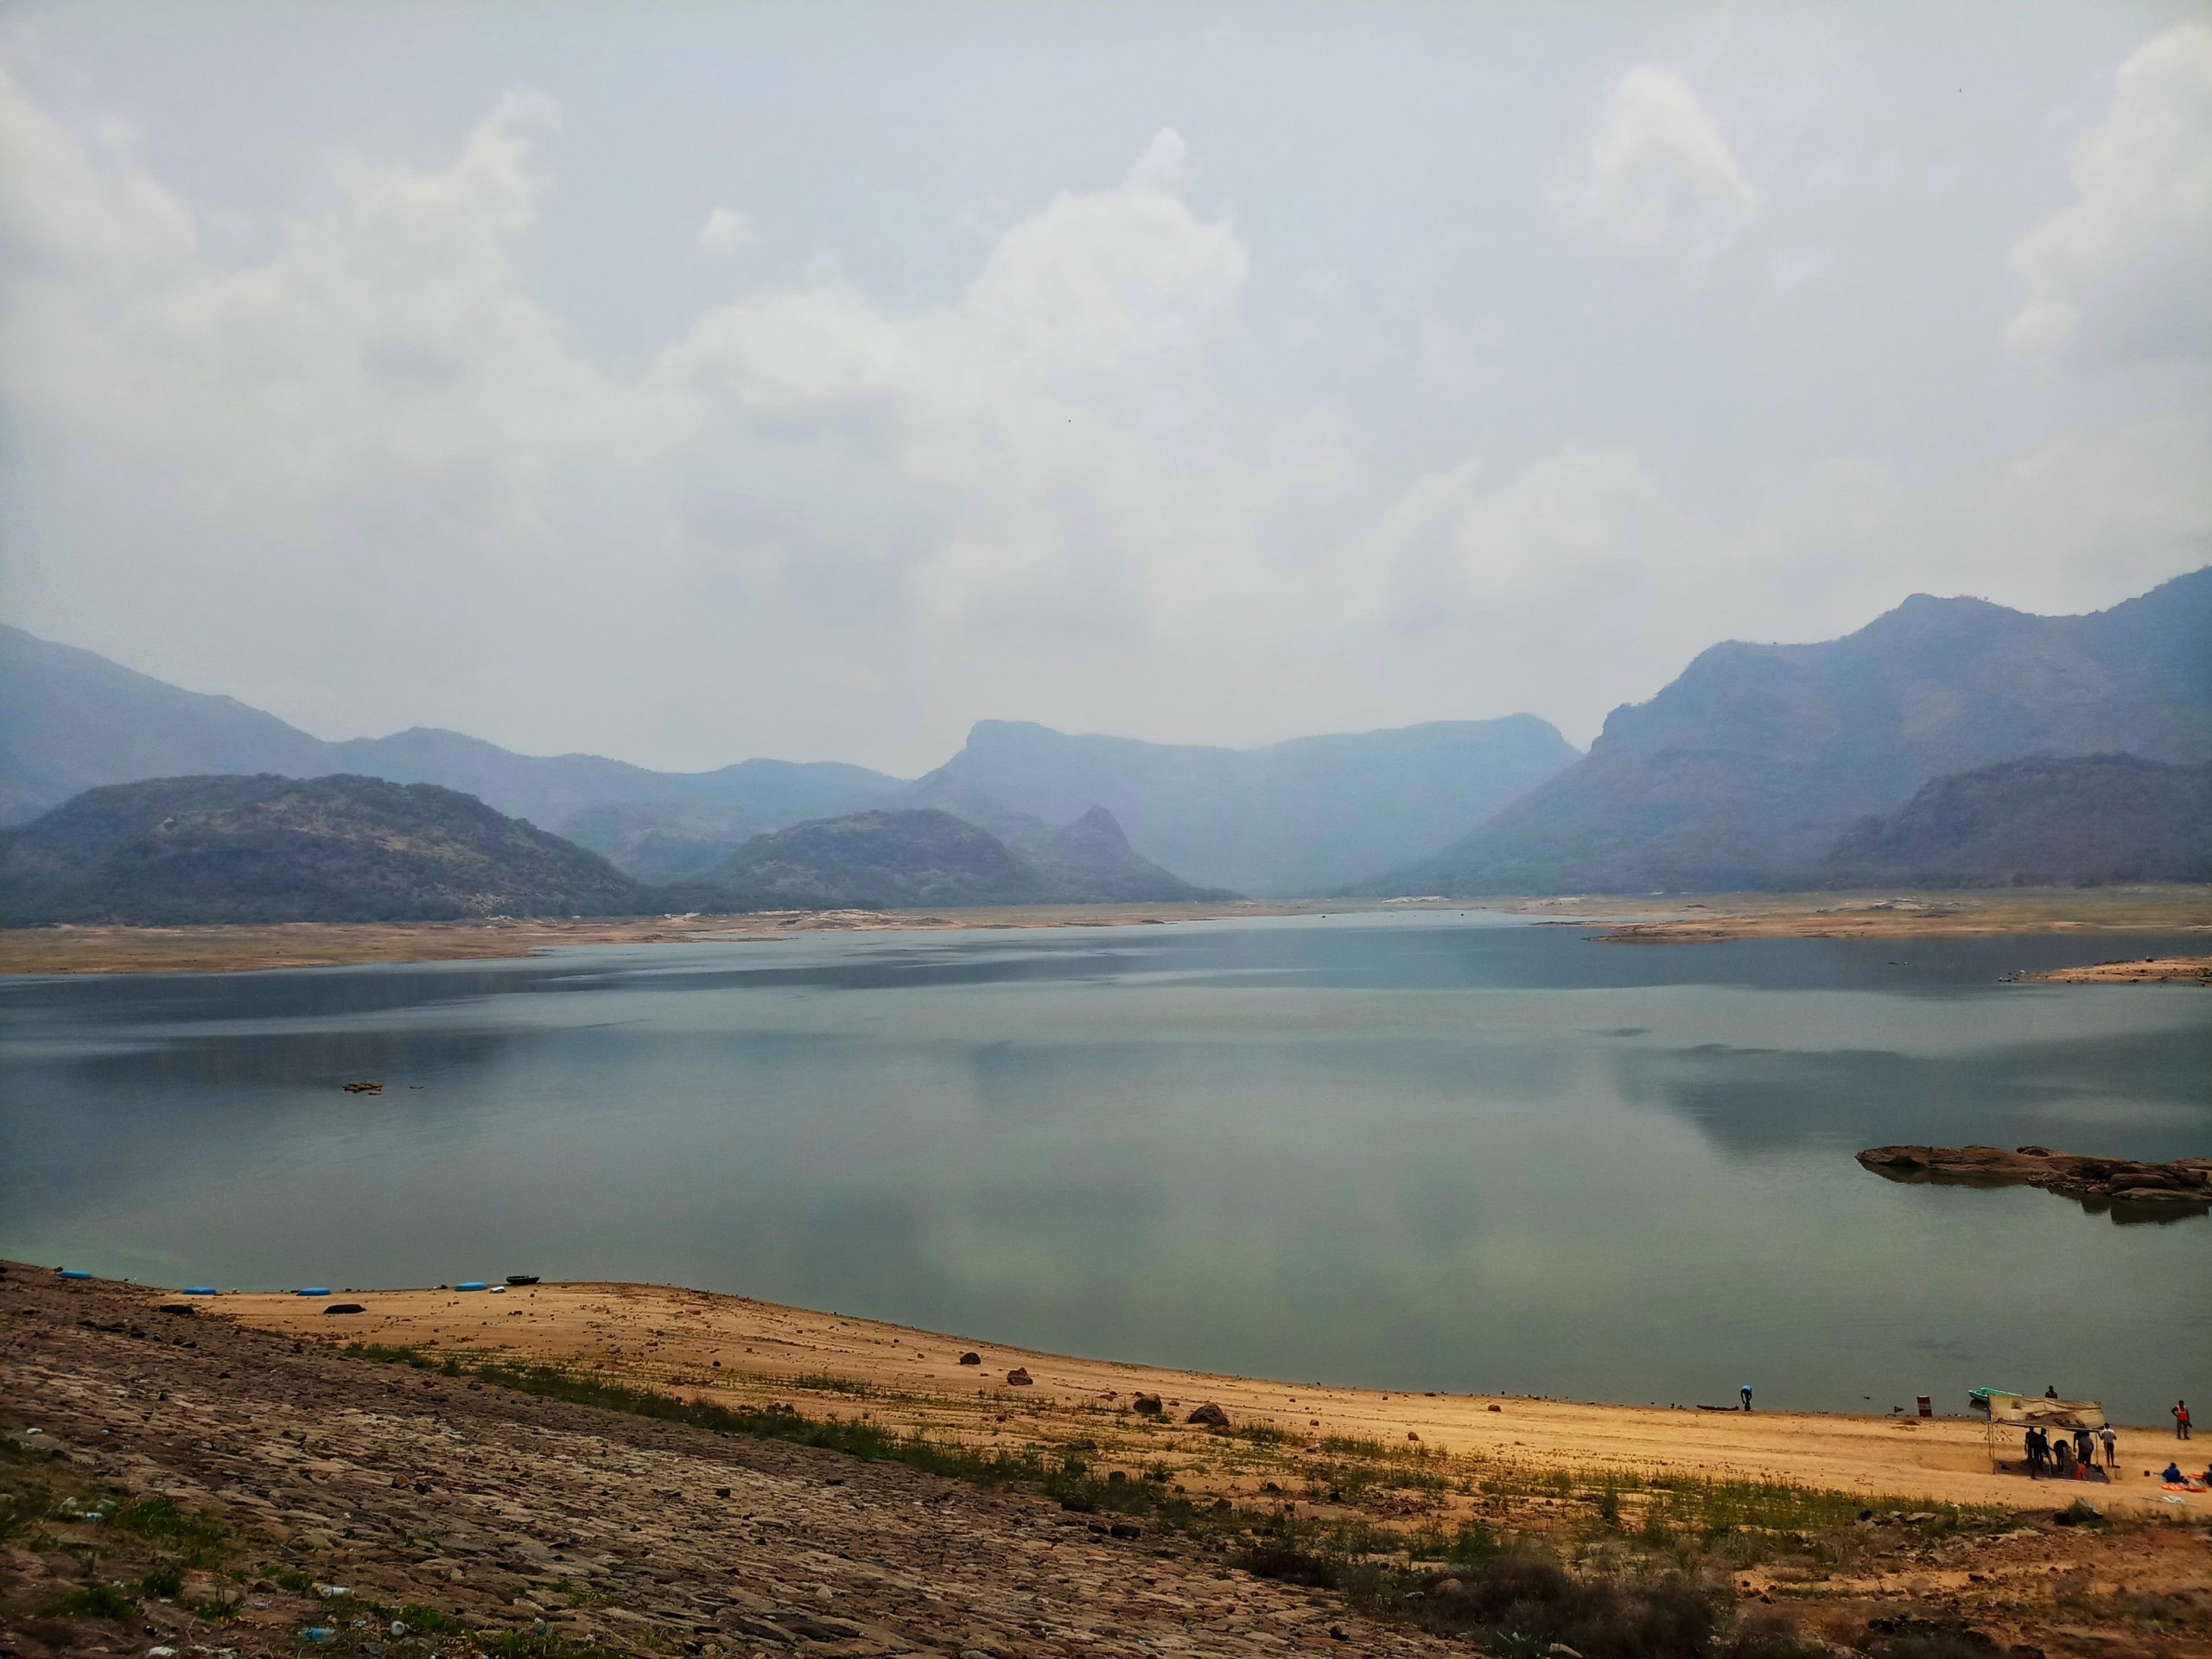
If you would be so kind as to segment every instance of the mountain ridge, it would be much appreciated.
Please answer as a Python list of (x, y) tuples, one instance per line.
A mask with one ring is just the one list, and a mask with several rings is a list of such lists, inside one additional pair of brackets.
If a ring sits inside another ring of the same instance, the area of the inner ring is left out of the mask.
[(13, 925), (116, 923), (143, 925), (442, 920), (506, 915), (637, 914), (651, 907), (647, 892), (601, 858), (457, 791), (340, 773), (302, 780), (264, 772), (143, 780), (89, 790), (28, 824), (0, 831), (0, 923)]
[(2212, 566), (2104, 610), (2079, 616), (2039, 616), (1978, 601), (1916, 595), (1839, 639), (1786, 646), (1729, 640), (1708, 648), (1651, 699), (1615, 709), (1589, 754), (1438, 855), (1351, 889), (1366, 893), (1722, 890), (1764, 886), (1815, 866), (1856, 819), (1891, 810), (1934, 779), (2036, 753), (2126, 753), (2177, 765), (2212, 757)]

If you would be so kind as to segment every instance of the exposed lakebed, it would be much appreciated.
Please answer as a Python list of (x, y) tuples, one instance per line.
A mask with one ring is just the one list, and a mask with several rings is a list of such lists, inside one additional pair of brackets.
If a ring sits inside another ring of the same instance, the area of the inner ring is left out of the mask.
[(1051, 1349), (1309, 1381), (1681, 1403), (1728, 1399), (1747, 1380), (1762, 1404), (1866, 1410), (1989, 1385), (2103, 1398), (2126, 1421), (2212, 1386), (2212, 1220), (2127, 1225), (2036, 1192), (1896, 1185), (1859, 1169), (1855, 1153), (1884, 1142), (2037, 1144), (2151, 1160), (2212, 1152), (2212, 996), (2196, 987), (2005, 983), (2005, 975), (2190, 946), (2158, 935), (1602, 945), (1575, 929), (1421, 913), (575, 950), (524, 962), (0, 982), (0, 1254), (173, 1284), (375, 1286), (535, 1274), (683, 1282)]

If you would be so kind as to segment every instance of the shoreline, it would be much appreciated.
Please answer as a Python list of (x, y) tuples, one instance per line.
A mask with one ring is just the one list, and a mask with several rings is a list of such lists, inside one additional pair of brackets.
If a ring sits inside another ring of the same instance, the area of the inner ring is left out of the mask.
[(524, 959), (558, 948), (594, 945), (768, 942), (817, 932), (957, 931), (1001, 929), (1109, 927), (1298, 913), (1303, 906), (1240, 900), (1218, 903), (1020, 906), (929, 911), (793, 911), (627, 918), (371, 923), (306, 922), (175, 926), (81, 925), (0, 929), (0, 977), (68, 975), (251, 972), (369, 963)]
[[(1496, 901), (1540, 925), (1600, 928), (1594, 939), (1606, 944), (1713, 944), (1769, 938), (1885, 940), (2029, 935), (2093, 938), (2101, 934), (2212, 934), (2212, 886), (2149, 886), (2084, 889), (2027, 888), (1666, 895), (1634, 899), (1593, 895)], [(2033, 977), (2071, 983), (2087, 970), (2076, 968)]]
[[(1639, 899), (1596, 894), (1554, 898), (1248, 900), (1155, 905), (1111, 904), (921, 911), (808, 911), (631, 918), (378, 923), (310, 923), (160, 927), (67, 925), (0, 930), (0, 978), (67, 975), (251, 972), (370, 963), (524, 959), (555, 949), (589, 945), (764, 942), (821, 932), (952, 931), (1147, 925), (1256, 918), (1479, 911), (1522, 917), (1533, 925), (1593, 929), (1592, 938), (1607, 944), (1707, 944), (1760, 938), (1894, 939), (2020, 934), (2212, 934), (2212, 887), (2163, 887), (2089, 889), (2012, 889), (1932, 893), (1666, 895)], [(2212, 955), (2058, 969), (2031, 977), (2049, 983), (2204, 982), (2212, 978)]]
[[(2152, 1427), (2123, 1427), (2121, 1478), (2109, 1484), (2043, 1482), (1990, 1470), (1986, 1423), (1978, 1416), (1889, 1414), (1716, 1409), (1702, 1402), (1641, 1406), (1529, 1397), (1325, 1386), (1054, 1353), (720, 1293), (622, 1282), (561, 1282), (475, 1293), (424, 1288), (346, 1292), (325, 1300), (281, 1293), (234, 1293), (194, 1302), (194, 1312), (298, 1341), (404, 1351), (467, 1364), (550, 1365), (614, 1383), (747, 1410), (792, 1402), (808, 1417), (858, 1419), (960, 1443), (1084, 1455), (1133, 1471), (1166, 1455), (1191, 1490), (1247, 1503), (1344, 1461), (1345, 1447), (1385, 1465), (1409, 1460), (1467, 1489), (1541, 1484), (1562, 1474), (1782, 1484), (1885, 1500), (2038, 1510), (2078, 1496), (2112, 1510), (2212, 1517), (2212, 1495), (2191, 1495), (2177, 1506), (2138, 1471), (2158, 1443)], [(1225, 1435), (1188, 1425), (1189, 1413), (1211, 1403), (1227, 1415)], [(1131, 1414), (1139, 1394), (1160, 1402), (1157, 1417)], [(1999, 1457), (2018, 1459), (2017, 1436), (1999, 1435)], [(333, 1316), (325, 1306), (357, 1301), (363, 1312)]]

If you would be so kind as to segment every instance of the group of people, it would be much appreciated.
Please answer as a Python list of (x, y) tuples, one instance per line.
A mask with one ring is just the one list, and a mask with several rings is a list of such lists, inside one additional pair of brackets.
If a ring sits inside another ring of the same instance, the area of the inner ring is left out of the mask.
[[(2041, 1426), (2031, 1426), (2025, 1432), (2025, 1451), (2030, 1478), (2040, 1478), (2046, 1473), (2059, 1478), (2110, 1478), (2116, 1464), (2116, 1433), (2108, 1423), (2100, 1432), (2082, 1428), (2054, 1434)], [(2103, 1455), (2102, 1471), (2098, 1470), (2097, 1452), (2101, 1438)]]

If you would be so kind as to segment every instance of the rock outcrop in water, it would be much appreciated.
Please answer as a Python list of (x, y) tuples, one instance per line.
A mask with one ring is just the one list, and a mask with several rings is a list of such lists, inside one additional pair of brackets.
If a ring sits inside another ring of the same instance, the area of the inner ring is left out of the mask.
[(1961, 1185), (2028, 1185), (2077, 1200), (2212, 1208), (2212, 1158), (2186, 1158), (2163, 1163), (2093, 1157), (2028, 1145), (2011, 1151), (1984, 1145), (1950, 1148), (1916, 1145), (1890, 1145), (1866, 1150), (1857, 1156), (1863, 1166), (1893, 1179)]

